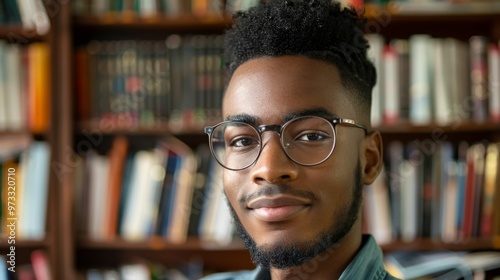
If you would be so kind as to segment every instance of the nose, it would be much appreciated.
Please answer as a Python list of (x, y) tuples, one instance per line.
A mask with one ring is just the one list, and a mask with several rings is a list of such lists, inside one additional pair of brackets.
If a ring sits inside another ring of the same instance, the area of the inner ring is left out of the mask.
[(268, 133), (266, 138), (263, 134), (262, 143), (263, 147), (260, 155), (255, 165), (251, 167), (252, 177), (253, 181), (258, 184), (265, 184), (270, 183), (275, 184), (287, 182), (295, 180), (298, 174), (298, 165), (288, 158), (281, 146), (279, 136), (277, 133)]

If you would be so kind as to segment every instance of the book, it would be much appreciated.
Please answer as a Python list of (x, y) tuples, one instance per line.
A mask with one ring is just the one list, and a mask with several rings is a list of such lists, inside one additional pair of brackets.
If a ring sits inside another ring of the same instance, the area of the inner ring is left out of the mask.
[(165, 174), (160, 194), (160, 200), (158, 208), (158, 212), (156, 224), (156, 234), (160, 236), (167, 236), (171, 222), (171, 217), (173, 214), (171, 209), (175, 195), (175, 182), (174, 177), (180, 163), (180, 156), (173, 151), (167, 150), (167, 157), (164, 164), (165, 166)]
[(488, 72), (487, 60), (488, 50), (488, 38), (481, 36), (473, 36), (469, 39), (470, 49), (470, 70), (471, 92), (471, 100), (474, 105), (474, 109), (472, 113), (472, 119), (477, 122), (484, 122), (488, 120)]
[(467, 269), (462, 260), (462, 256), (466, 254), (463, 252), (434, 251), (430, 252), (406, 251), (394, 251), (385, 256), (384, 262), (388, 272), (395, 277), (402, 279), (417, 279), (421, 277), (428, 276), (440, 272), (444, 272), (453, 269)]
[(432, 95), (432, 82), (431, 78), (434, 72), (432, 65), (432, 52), (430, 49), (432, 39), (429, 35), (423, 34), (416, 34), (418, 35), (413, 35), (409, 38), (410, 52), (410, 121), (416, 124), (429, 124), (432, 120), (432, 105), (431, 101)]
[(489, 108), (489, 120), (494, 123), (500, 123), (500, 50), (499, 45), (495, 44), (490, 44), (488, 54), (488, 76)]
[(52, 279), (52, 275), (50, 269), (48, 258), (45, 252), (41, 250), (36, 250), (32, 251), (30, 256), (34, 273), (36, 280), (50, 280)]
[(484, 171), (484, 186), (482, 202), (481, 216), (480, 235), (481, 237), (490, 238), (493, 233), (492, 229), (494, 221), (494, 217), (493, 213), (495, 205), (495, 196), (500, 196), (496, 189), (495, 184), (497, 184), (497, 178), (500, 174), (498, 174), (500, 157), (500, 145), (497, 143), (490, 143), (487, 148), (486, 155)]
[(397, 251), (388, 254), (385, 258), (384, 262), (389, 273), (398, 278), (403, 279), (474, 279), (477, 272), (478, 279), (482, 279), (480, 275), (486, 271), (490, 271), (500, 267), (500, 253), (491, 251), (475, 252), (465, 252), (459, 251), (455, 252), (447, 251), (420, 252), (404, 251)]
[(18, 212), (20, 216), (19, 220), (18, 237), (30, 240), (41, 240), (45, 237), (49, 183), (50, 149), (48, 142), (34, 141), (26, 152), (23, 165), (20, 169), (24, 178), (18, 186), (22, 189), (22, 195), (17, 198), (22, 200), (22, 210)]
[(198, 228), (200, 224), (200, 219), (202, 215), (202, 208), (204, 203), (205, 197), (204, 193), (207, 180), (209, 169), (209, 165), (211, 157), (212, 156), (208, 145), (199, 145), (196, 150), (197, 165), (197, 169), (195, 177), (194, 188), (191, 207), (191, 211), (189, 221), (188, 232), (188, 236), (196, 236), (198, 232)]
[(126, 200), (124, 204), (122, 221), (120, 231), (120, 235), (125, 239), (133, 241), (136, 240), (142, 240), (152, 235), (153, 227), (154, 223), (153, 219), (156, 217), (155, 212), (159, 208), (156, 199), (158, 196), (159, 181), (163, 179), (161, 175), (164, 171), (162, 173), (161, 157), (155, 151), (149, 150), (142, 150), (135, 153), (133, 166), (130, 180), (130, 184), (127, 189)]
[(6, 56), (6, 52), (7, 46), (6, 42), (0, 40), (0, 130), (6, 130), (8, 126), (8, 114), (9, 110), (6, 105), (10, 103), (7, 101), (9, 100), (8, 95), (6, 84), (7, 84), (7, 69), (3, 65), (7, 65)]
[(377, 72), (377, 78), (376, 83), (372, 91), (371, 122), (372, 126), (377, 126), (381, 124), (383, 119), (383, 103), (384, 105), (383, 94), (384, 90), (383, 85), (384, 78), (383, 73), (383, 61), (384, 39), (380, 34), (367, 34), (367, 39), (370, 45), (367, 55), (374, 65)]
[(382, 171), (373, 184), (364, 188), (364, 204), (366, 216), (363, 218), (367, 220), (368, 230), (374, 237), (378, 244), (386, 244), (393, 240), (392, 235), (391, 214), (390, 210), (389, 195), (388, 187), (386, 183), (386, 176), (385, 171)]
[(28, 49), (29, 55), (29, 94), (29, 108), (30, 116), (29, 121), (31, 130), (36, 133), (42, 133), (46, 132), (49, 126), (50, 112), (51, 111), (50, 102), (51, 97), (50, 90), (50, 72), (48, 68), (49, 66), (49, 53), (50, 53), (48, 44), (44, 43), (32, 43)]
[(106, 219), (106, 206), (110, 198), (108, 189), (109, 185), (108, 183), (109, 175), (109, 158), (105, 155), (101, 155), (93, 152), (88, 158), (90, 170), (90, 178), (88, 188), (89, 195), (88, 218), (88, 223), (87, 228), (89, 237), (96, 240), (101, 240), (106, 238)]
[(26, 122), (24, 118), (24, 102), (22, 96), (22, 74), (21, 49), (18, 45), (10, 44), (5, 49), (4, 59), (5, 63), (4, 65), (8, 65), (8, 69), (5, 69), (4, 77), (5, 77), (4, 89), (6, 92), (7, 99), (5, 104), (4, 104), (7, 115), (7, 129), (15, 131), (24, 129)]
[(121, 190), (123, 182), (124, 171), (129, 142), (126, 138), (118, 136), (113, 140), (112, 147), (108, 155), (109, 159), (108, 179), (107, 180), (108, 185), (107, 190), (108, 203), (105, 206), (105, 210), (102, 214), (104, 222), (102, 223), (105, 230), (104, 236), (108, 238), (112, 238), (116, 236), (117, 232), (119, 204), (121, 197)]
[(400, 122), (399, 112), (400, 114), (400, 102), (399, 97), (401, 93), (399, 91), (400, 87), (399, 84), (400, 78), (398, 66), (399, 66), (398, 55), (395, 49), (393, 49), (391, 45), (386, 45), (384, 52), (383, 62), (384, 68), (383, 70), (384, 74), (384, 91), (385, 95), (383, 99), (384, 100), (383, 119), (383, 124), (394, 124)]
[(169, 148), (181, 156), (181, 162), (176, 171), (176, 175), (174, 179), (174, 186), (176, 189), (175, 196), (171, 210), (173, 211), (173, 213), (167, 235), (167, 239), (175, 243), (181, 243), (186, 241), (188, 233), (188, 229), (194, 188), (194, 178), (196, 170), (196, 161), (194, 155), (189, 147), (180, 141), (173, 139), (169, 139)]

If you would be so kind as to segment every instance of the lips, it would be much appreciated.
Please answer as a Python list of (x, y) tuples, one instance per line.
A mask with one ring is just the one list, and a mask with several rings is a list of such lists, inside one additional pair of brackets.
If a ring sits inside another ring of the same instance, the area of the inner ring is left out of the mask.
[(265, 222), (279, 222), (291, 219), (307, 208), (311, 203), (309, 200), (303, 198), (292, 196), (279, 196), (269, 197), (260, 197), (250, 201), (247, 206), (253, 212), (257, 219), (261, 220)]

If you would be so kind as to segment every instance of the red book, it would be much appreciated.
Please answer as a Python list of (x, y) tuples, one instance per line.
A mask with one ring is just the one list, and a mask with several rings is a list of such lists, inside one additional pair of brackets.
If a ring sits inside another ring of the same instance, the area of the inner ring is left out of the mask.
[(466, 163), (467, 164), (466, 177), (465, 196), (464, 211), (462, 227), (460, 230), (460, 236), (462, 240), (470, 238), (472, 234), (473, 217), (474, 201), (474, 196), (476, 181), (473, 152), (474, 146), (471, 146), (467, 152), (467, 156)]
[(31, 253), (31, 259), (35, 277), (38, 280), (48, 280), (52, 279), (50, 271), (48, 259), (44, 251), (40, 250), (36, 250)]

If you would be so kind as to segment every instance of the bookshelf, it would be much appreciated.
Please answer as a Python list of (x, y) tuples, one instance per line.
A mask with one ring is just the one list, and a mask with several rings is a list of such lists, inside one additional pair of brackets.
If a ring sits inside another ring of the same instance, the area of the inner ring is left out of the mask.
[[(29, 253), (38, 249), (46, 250), (54, 279), (76, 279), (77, 272), (91, 268), (114, 267), (140, 259), (175, 266), (202, 260), (208, 271), (251, 269), (252, 265), (242, 244), (236, 241), (226, 245), (208, 244), (190, 236), (184, 243), (173, 243), (157, 237), (132, 242), (117, 236), (111, 239), (96, 240), (75, 232), (75, 195), (76, 187), (73, 176), (78, 165), (73, 157), (78, 145), (90, 141), (86, 132), (95, 132), (104, 140), (94, 147), (99, 153), (105, 153), (111, 148), (113, 139), (119, 136), (125, 136), (136, 149), (151, 147), (160, 139), (172, 134), (193, 149), (207, 141), (201, 129), (203, 124), (180, 128), (172, 128), (168, 121), (158, 122), (151, 126), (104, 126), (97, 120), (76, 118), (79, 103), (75, 88), (75, 53), (91, 41), (150, 40), (165, 40), (169, 35), (176, 34), (183, 36), (193, 34), (207, 35), (220, 34), (232, 23), (231, 19), (224, 14), (195, 15), (187, 14), (171, 16), (160, 14), (140, 16), (135, 13), (128, 14), (108, 13), (97, 15), (83, 13), (76, 15), (68, 4), (58, 4), (58, 12), (50, 17), (51, 26), (50, 33), (40, 36), (24, 30), (20, 25), (0, 25), (0, 39), (8, 40), (13, 34), (22, 35), (28, 42), (49, 42), (52, 56), (50, 60), (51, 106), (50, 128), (45, 132), (34, 136), (48, 141), (52, 149), (51, 162), (60, 163), (64, 172), (59, 174), (53, 168), (50, 172), (46, 238), (41, 241), (19, 241), (20, 262), (29, 263)], [(368, 30), (382, 35), (387, 41), (397, 38), (407, 39), (413, 34), (428, 34), (434, 37), (451, 37), (464, 41), (475, 35), (482, 35), (497, 42), (500, 38), (500, 6), (496, 3), (449, 5), (445, 3), (414, 6), (405, 5), (376, 8), (371, 7), (366, 11), (373, 28)], [(500, 142), (500, 123), (464, 121), (457, 125), (439, 125), (433, 124), (417, 125), (404, 121), (391, 125), (383, 124), (377, 127), (386, 142), (397, 140), (407, 142), (432, 138), (436, 133), (445, 135), (450, 142), (457, 143), (464, 139), (472, 143), (486, 139), (492, 142)], [(456, 243), (447, 243), (420, 237), (411, 242), (395, 241), (381, 246), (386, 253), (402, 249), (427, 251), (436, 250), (496, 250), (500, 249), (490, 238), (478, 238)], [(31, 131), (0, 131), (0, 137), (31, 134)], [(0, 240), (2, 255), (7, 249), (4, 240)]]
[[(3, 166), (2, 171), (5, 175), (7, 164), (15, 169), (15, 208), (17, 220), (15, 220), (15, 233), (6, 231), (4, 222), (7, 215), (5, 208), (6, 197), (2, 197), (2, 235), (0, 239), (0, 252), (2, 256), (2, 261), (12, 261), (8, 254), (15, 253), (15, 264), (9, 263), (7, 267), (15, 268), (17, 272), (24, 271), (31, 271), (42, 262), (44, 268), (57, 274), (58, 247), (56, 241), (58, 221), (55, 214), (60, 211), (55, 197), (57, 193), (57, 181), (54, 174), (47, 169), (47, 178), (31, 185), (35, 188), (43, 190), (39, 195), (48, 198), (36, 201), (47, 205), (42, 207), (39, 224), (34, 235), (32, 229), (23, 228), (22, 233), (19, 227), (27, 225), (22, 220), (28, 220), (32, 217), (31, 212), (34, 208), (30, 209), (20, 203), (28, 201), (29, 194), (18, 195), (20, 165), (22, 160), (26, 173), (35, 171), (27, 165), (34, 164), (38, 167), (41, 162), (30, 161), (33, 157), (33, 153), (24, 159), (19, 160), (19, 153), (32, 150), (32, 143), (47, 143), (47, 147), (51, 152), (44, 155), (47, 164), (54, 156), (55, 144), (58, 137), (54, 132), (52, 115), (46, 113), (52, 105), (56, 91), (50, 88), (51, 79), (50, 74), (56, 69), (54, 64), (45, 58), (52, 57), (57, 43), (57, 36), (50, 32), (41, 34), (34, 29), (28, 28), (20, 21), (10, 19), (0, 22), (0, 39), (3, 45), (2, 53), (3, 57), (2, 65), (3, 69), (1, 86), (4, 96), (0, 110), (7, 112), (7, 118), (3, 115), (0, 138), (3, 145), (0, 149), (3, 158), (0, 162)], [(41, 79), (36, 81), (30, 80), (22, 80), (19, 76), (21, 71), (25, 76), (41, 69), (47, 74), (40, 74)], [(5, 196), (7, 186), (7, 178), (2, 177), (2, 191)], [(33, 182), (35, 175), (23, 174), (24, 180)], [(22, 96), (23, 104), (18, 97), (13, 103), (14, 95)], [(34, 113), (37, 117), (25, 116), (27, 112)], [(28, 109), (26, 105), (28, 101), (35, 106)], [(25, 215), (19, 215), (21, 205)], [(17, 82), (22, 84), (21, 88), (17, 85), (13, 86)], [(24, 187), (30, 192), (35, 189)], [(8, 16), (12, 16), (11, 11), (7, 11)], [(29, 84), (30, 90), (24, 87)], [(34, 54), (36, 48), (39, 55)], [(40, 273), (36, 277), (43, 277)], [(10, 273), (5, 270), (1, 273)], [(4, 0), (0, 5), (5, 5)]]

